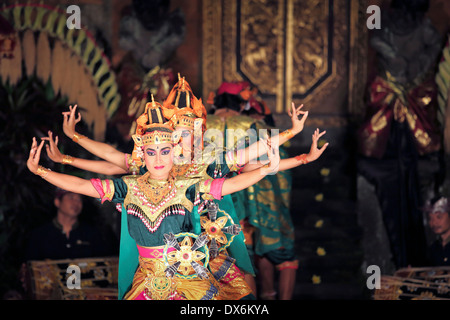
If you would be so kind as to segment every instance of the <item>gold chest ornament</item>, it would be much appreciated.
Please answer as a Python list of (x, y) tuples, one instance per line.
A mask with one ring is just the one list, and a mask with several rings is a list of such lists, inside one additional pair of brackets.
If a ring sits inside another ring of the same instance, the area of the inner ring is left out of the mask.
[(155, 232), (159, 227), (165, 217), (173, 214), (185, 215), (185, 210), (192, 211), (194, 204), (186, 196), (187, 189), (207, 177), (206, 172), (202, 166), (191, 165), (188, 167), (178, 168), (182, 170), (173, 170), (168, 180), (161, 181), (150, 178), (150, 173), (148, 172), (141, 176), (129, 176), (123, 177), (123, 181), (125, 182), (128, 188), (128, 192), (124, 202), (127, 213), (139, 217), (150, 232)]

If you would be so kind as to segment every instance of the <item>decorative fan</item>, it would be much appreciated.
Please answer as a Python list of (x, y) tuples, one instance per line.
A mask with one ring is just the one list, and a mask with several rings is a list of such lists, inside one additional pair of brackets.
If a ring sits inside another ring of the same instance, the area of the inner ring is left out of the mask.
[[(207, 245), (208, 237), (202, 233), (200, 236), (190, 233), (180, 233), (175, 235), (171, 233), (168, 234), (164, 234), (164, 240), (166, 244), (164, 248), (164, 261), (167, 267), (165, 273), (167, 277), (171, 277), (176, 276), (187, 279), (191, 279), (197, 277), (201, 279), (209, 279), (207, 267), (209, 262), (209, 251)], [(178, 242), (177, 238), (183, 238), (181, 242)], [(169, 248), (173, 248), (176, 250), (169, 251)], [(191, 239), (195, 239), (193, 244)]]
[[(207, 235), (209, 242), (209, 250), (211, 259), (214, 259), (217, 255), (231, 244), (235, 236), (239, 234), (241, 228), (239, 224), (235, 224), (230, 215), (224, 211), (219, 209), (218, 205), (214, 201), (208, 204), (208, 208), (200, 213), (200, 222), (201, 226), (204, 230), (204, 235)], [(226, 234), (230, 235), (228, 238)]]

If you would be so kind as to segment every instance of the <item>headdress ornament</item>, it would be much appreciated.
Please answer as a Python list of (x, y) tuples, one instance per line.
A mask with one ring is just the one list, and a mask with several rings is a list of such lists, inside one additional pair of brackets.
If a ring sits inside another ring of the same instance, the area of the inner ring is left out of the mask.
[(152, 101), (147, 103), (144, 112), (136, 121), (137, 125), (136, 134), (132, 136), (136, 146), (141, 147), (145, 145), (152, 144), (172, 143), (173, 124), (165, 119), (162, 110), (162, 105), (159, 103), (154, 101), (154, 98), (152, 94)]
[(172, 89), (167, 98), (163, 103), (163, 110), (164, 116), (172, 122), (175, 127), (180, 126), (194, 128), (194, 124), (201, 119), (206, 123), (206, 110), (201, 100), (196, 98), (188, 82), (178, 74), (179, 79)]

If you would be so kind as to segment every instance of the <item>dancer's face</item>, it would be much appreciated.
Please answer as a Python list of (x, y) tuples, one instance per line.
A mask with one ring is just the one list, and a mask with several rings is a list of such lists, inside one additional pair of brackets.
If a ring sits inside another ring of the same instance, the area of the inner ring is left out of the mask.
[(180, 143), (183, 150), (183, 153), (190, 153), (192, 152), (193, 144), (193, 129), (189, 127), (181, 126), (176, 126), (176, 131), (180, 133), (181, 137)]
[(170, 143), (165, 143), (161, 144), (152, 144), (144, 146), (144, 158), (147, 169), (150, 173), (150, 177), (153, 179), (163, 180), (168, 179), (169, 173), (173, 166), (173, 145)]

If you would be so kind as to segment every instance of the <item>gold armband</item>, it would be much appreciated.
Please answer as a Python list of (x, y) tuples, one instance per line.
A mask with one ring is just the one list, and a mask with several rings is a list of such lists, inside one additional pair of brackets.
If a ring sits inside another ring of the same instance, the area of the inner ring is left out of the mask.
[(37, 171), (36, 170), (36, 175), (38, 175), (42, 178), (44, 179), (48, 174), (51, 170), (47, 168), (45, 168), (39, 165)]
[(283, 137), (287, 137), (285, 138), (290, 139), (294, 137), (295, 136), (290, 129), (283, 131), (280, 135)]
[(295, 160), (296, 158), (297, 160), (302, 162), (302, 164), (306, 164), (310, 162), (306, 159), (307, 155), (308, 154), (302, 154), (298, 156), (295, 156)]
[(78, 143), (78, 141), (84, 138), (85, 138), (85, 136), (77, 133), (74, 133), (72, 140), (77, 143)]
[(73, 157), (69, 155), (64, 155), (62, 160), (61, 164), (66, 165), (66, 164), (70, 164), (74, 161), (74, 157)]

